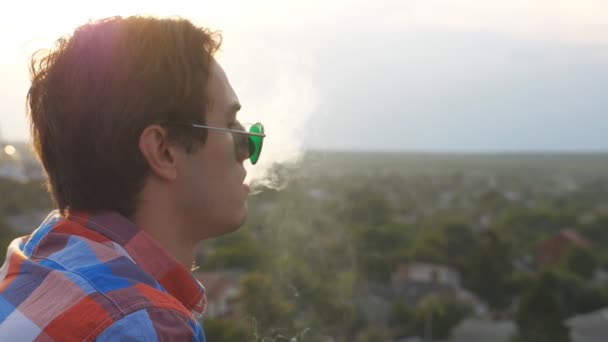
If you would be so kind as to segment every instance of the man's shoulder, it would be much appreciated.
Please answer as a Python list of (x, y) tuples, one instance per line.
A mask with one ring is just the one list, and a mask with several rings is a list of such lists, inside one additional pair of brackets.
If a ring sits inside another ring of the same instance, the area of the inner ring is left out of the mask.
[[(64, 290), (61, 297), (55, 296), (62, 289), (58, 283), (48, 295), (29, 297), (16, 308), (0, 294), (0, 335), (15, 341), (51, 340), (58, 341), (114, 341), (118, 337), (133, 337), (132, 341), (156, 341), (149, 337), (161, 335), (165, 336), (180, 337), (180, 340), (204, 341), (204, 335), (200, 326), (191, 315), (178, 307), (165, 303), (158, 303), (153, 299), (144, 299), (131, 306), (125, 306), (115, 301), (116, 297), (112, 293), (104, 295), (98, 292), (83, 296), (74, 291)], [(134, 289), (122, 291), (125, 296), (131, 292), (136, 297), (141, 291)], [(155, 295), (170, 301), (170, 298), (159, 292)], [(57, 273), (52, 271), (51, 276), (57, 277)], [(150, 288), (150, 292), (158, 291)], [(73, 300), (73, 304), (67, 304)]]
[(96, 335), (95, 341), (100, 342), (124, 340), (135, 341), (152, 341), (167, 340), (205, 342), (205, 336), (201, 326), (193, 319), (173, 310), (157, 307), (135, 311), (112, 323)]
[[(63, 280), (52, 280), (54, 284), (66, 283), (73, 292), (83, 293), (90, 297), (96, 297), (98, 302), (103, 302), (104, 310), (113, 314), (128, 313), (150, 307), (158, 307), (185, 311), (181, 303), (163, 289), (153, 276), (147, 273), (139, 267), (121, 246), (112, 241), (95, 241), (85, 237), (77, 236), (70, 236), (64, 247), (53, 253), (45, 252), (46, 247), (44, 241), (32, 255), (32, 259), (41, 264), (52, 268), (54, 272), (58, 272), (57, 277)], [(49, 234), (51, 241), (53, 234)]]
[(30, 333), (57, 339), (65, 338), (66, 334), (83, 339), (97, 335), (123, 318), (140, 311), (155, 311), (170, 312), (181, 317), (188, 318), (192, 315), (173, 297), (164, 291), (160, 285), (137, 265), (119, 245), (109, 241), (101, 242), (78, 236), (66, 236), (51, 233), (33, 249), (31, 257), (19, 261), (19, 269), (9, 274), (0, 286), (0, 336), (14, 336), (26, 327)]

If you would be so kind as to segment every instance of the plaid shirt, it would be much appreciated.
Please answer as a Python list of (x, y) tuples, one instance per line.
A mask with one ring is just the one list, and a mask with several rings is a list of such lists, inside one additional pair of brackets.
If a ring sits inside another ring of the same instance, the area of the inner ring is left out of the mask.
[(64, 218), (54, 211), (31, 235), (14, 240), (9, 247), (5, 263), (0, 272), (0, 340), (5, 341), (199, 341), (205, 342), (203, 330), (198, 322), (206, 304), (204, 289), (183, 266), (146, 233), (124, 217), (116, 213), (74, 213)]

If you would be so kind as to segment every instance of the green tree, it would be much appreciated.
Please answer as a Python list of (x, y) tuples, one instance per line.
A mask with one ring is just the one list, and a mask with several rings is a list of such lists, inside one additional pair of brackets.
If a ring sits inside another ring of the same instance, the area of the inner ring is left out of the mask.
[(583, 225), (581, 225), (580, 230), (583, 235), (588, 238), (593, 242), (593, 246), (595, 250), (604, 250), (608, 249), (608, 234), (606, 234), (606, 227), (608, 227), (608, 214), (603, 214), (594, 219), (593, 221)]
[(416, 325), (415, 314), (414, 308), (409, 307), (407, 304), (401, 301), (396, 301), (392, 306), (390, 311), (388, 323), (395, 336), (404, 336), (411, 335), (415, 334)]
[(479, 246), (474, 250), (473, 255), (466, 267), (466, 272), (464, 272), (464, 285), (472, 291), (489, 305), (493, 310), (500, 311), (505, 309), (510, 303), (511, 299), (510, 292), (511, 282), (513, 271), (510, 249), (506, 242), (494, 231), (488, 231), (481, 234)]
[(569, 210), (559, 210), (549, 207), (533, 208), (523, 207), (517, 207), (509, 210), (493, 224), (502, 237), (518, 252), (526, 253), (530, 251), (534, 244), (544, 238), (556, 233), (565, 227), (576, 225), (578, 218), (577, 213)]
[(287, 334), (293, 331), (292, 329), (294, 308), (293, 303), (286, 298), (282, 289), (277, 286), (270, 275), (259, 272), (253, 272), (243, 277), (235, 301), (244, 317), (253, 322), (254, 328), (258, 336), (272, 336), (276, 334)]
[(608, 304), (608, 299), (604, 290), (601, 285), (591, 283), (578, 275), (567, 270), (561, 269), (546, 270), (546, 273), (550, 274), (553, 280), (553, 286), (552, 290), (558, 298), (561, 304), (565, 315), (568, 316), (586, 313), (600, 309)]
[(200, 260), (197, 260), (197, 264), (204, 265), (206, 270), (240, 269), (246, 271), (260, 269), (269, 258), (269, 252), (264, 245), (254, 239), (250, 231), (244, 229), (234, 233), (218, 238), (214, 243), (210, 253)]
[(462, 271), (466, 269), (477, 247), (478, 242), (476, 236), (466, 223), (459, 220), (455, 221), (450, 220), (441, 224), (438, 228), (434, 228), (423, 231), (416, 239), (410, 251), (411, 260), (441, 263), (446, 264), (457, 268)]
[(370, 327), (363, 331), (359, 340), (359, 341), (364, 342), (390, 341), (390, 334), (386, 330), (379, 327)]
[(3, 221), (5, 220), (0, 219), (0, 267), (4, 263), (7, 251), (9, 245), (17, 236), (17, 234), (13, 232), (11, 228)]
[(452, 329), (462, 321), (471, 311), (470, 305), (458, 299), (451, 295), (430, 295), (425, 297), (417, 304), (414, 315), (418, 334), (427, 338), (434, 339), (446, 339), (450, 337)]
[(560, 267), (564, 268), (564, 269), (576, 274), (585, 279), (591, 278), (598, 265), (598, 262), (595, 256), (589, 248), (584, 248), (572, 246), (567, 253), (560, 262)]
[(525, 342), (570, 342), (569, 329), (564, 323), (565, 315), (565, 311), (556, 290), (558, 282), (555, 276), (550, 272), (542, 272), (534, 282), (529, 290), (523, 294), (516, 316), (516, 323), (518, 327), (518, 341)]
[(381, 283), (385, 283), (389, 281), (399, 262), (406, 259), (405, 251), (407, 250), (408, 241), (411, 236), (411, 230), (409, 226), (394, 224), (387, 224), (378, 226), (360, 226), (354, 229), (354, 238), (357, 249), (357, 257), (359, 270), (364, 278)]
[(2, 198), (0, 198), (0, 213), (4, 215), (12, 215), (24, 213), (34, 209), (49, 209), (53, 206), (49, 195), (45, 189), (43, 184), (44, 183), (38, 180), (22, 183), (6, 178), (0, 178), (0, 193), (2, 194)]
[(364, 325), (363, 318), (354, 300), (355, 296), (353, 286), (355, 279), (355, 275), (350, 272), (338, 272), (325, 284), (320, 284), (316, 287), (314, 292), (307, 294), (310, 299), (309, 307), (314, 313), (315, 317), (311, 320), (317, 326), (323, 327), (326, 333), (337, 340), (352, 340), (352, 336)]
[(348, 201), (344, 201), (345, 205), (337, 214), (339, 219), (344, 222), (357, 225), (361, 225), (373, 227), (392, 222), (393, 208), (390, 202), (384, 193), (369, 185), (361, 185), (347, 190), (344, 197)]
[[(357, 246), (353, 238), (353, 228), (337, 220), (334, 212), (321, 201), (312, 201), (304, 196), (305, 192), (296, 193), (286, 192), (287, 199), (280, 201), (277, 206), (265, 219), (268, 224), (261, 224), (254, 234), (269, 253), (269, 257), (262, 266), (263, 270), (290, 301), (298, 315), (293, 323), (295, 331), (301, 332), (309, 328), (305, 338), (315, 340), (329, 338), (337, 340), (352, 340), (352, 336), (361, 328), (361, 315), (357, 306), (358, 295), (355, 291), (360, 288), (357, 282)], [(315, 335), (318, 339), (309, 336)]]
[(245, 327), (241, 326), (238, 321), (214, 319), (207, 319), (202, 323), (205, 333), (206, 340), (213, 341), (238, 342), (247, 341), (255, 341), (255, 337), (254, 334), (248, 333)]

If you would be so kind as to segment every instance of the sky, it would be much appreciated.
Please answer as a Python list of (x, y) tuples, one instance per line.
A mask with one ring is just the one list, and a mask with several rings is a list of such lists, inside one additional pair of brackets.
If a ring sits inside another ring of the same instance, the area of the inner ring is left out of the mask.
[(223, 33), (223, 46), (218, 58), (243, 104), (242, 121), (263, 121), (269, 134), (265, 148), (288, 154), (302, 149), (487, 152), (524, 151), (608, 151), (608, 141), (608, 54), (608, 1), (521, 0), (502, 1), (486, 0), (344, 0), (272, 1), (268, 0), (180, 1), (127, 1), (79, 2), (59, 1), (16, 3), (13, 9), (3, 12), (0, 27), (1, 50), (0, 63), (0, 133), (5, 140), (25, 140), (29, 138), (25, 110), (25, 97), (28, 87), (28, 57), (35, 50), (51, 46), (53, 41), (88, 20), (114, 15), (138, 14), (164, 16), (179, 16)]

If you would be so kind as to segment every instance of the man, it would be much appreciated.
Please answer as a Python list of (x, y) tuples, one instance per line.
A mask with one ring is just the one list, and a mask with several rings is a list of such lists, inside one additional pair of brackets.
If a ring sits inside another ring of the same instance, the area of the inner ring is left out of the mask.
[(48, 188), (58, 208), (31, 235), (15, 240), (9, 247), (5, 264), (0, 272), (0, 340), (5, 341), (205, 341), (204, 333), (198, 322), (206, 303), (204, 289), (190, 274), (197, 242), (236, 230), (244, 223), (247, 212), (244, 161), (249, 158), (254, 165), (259, 155), (264, 135), (261, 124), (254, 125), (251, 132), (245, 132), (236, 117), (240, 104), (223, 70), (213, 57), (220, 44), (217, 35), (182, 19), (163, 19), (140, 17), (114, 17), (86, 24), (76, 29), (70, 39), (59, 39), (54, 49), (32, 58), (31, 79), (28, 101), (34, 149), (45, 170)]

